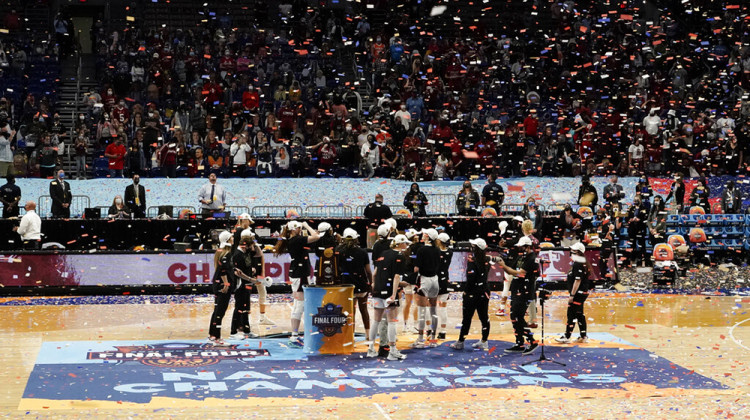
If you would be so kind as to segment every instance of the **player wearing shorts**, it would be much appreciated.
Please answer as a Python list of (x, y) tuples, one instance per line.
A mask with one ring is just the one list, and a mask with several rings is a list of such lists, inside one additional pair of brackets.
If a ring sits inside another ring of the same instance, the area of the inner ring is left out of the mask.
[[(403, 280), (409, 284), (403, 289), (404, 299), (404, 306), (403, 310), (404, 318), (404, 326), (403, 330), (406, 332), (416, 332), (416, 328), (409, 324), (409, 318), (411, 314), (411, 310), (414, 299), (414, 293), (418, 280), (417, 275), (414, 270), (414, 261), (416, 257), (416, 253), (423, 244), (420, 240), (419, 231), (412, 229), (408, 229), (404, 235), (412, 242), (408, 247), (405, 253), (405, 264)], [(414, 319), (417, 320), (417, 311), (414, 311)]]
[[(248, 239), (249, 243), (246, 252), (246, 259), (248, 264), (252, 269), (252, 276), (256, 281), (252, 284), (258, 296), (260, 316), (258, 323), (260, 325), (276, 325), (273, 321), (266, 316), (267, 302), (267, 294), (265, 266), (265, 261), (263, 252), (260, 246), (255, 240), (255, 235), (249, 227), (241, 232), (241, 240)], [(267, 282), (270, 284), (270, 280)]]
[[(514, 246), (522, 236), (521, 229), (521, 224), (524, 219), (520, 216), (515, 216), (509, 223), (505, 221), (499, 223), (500, 231), (500, 247), (508, 250), (506, 251), (504, 261), (511, 266), (515, 266), (515, 262), (518, 257), (518, 251)], [(506, 316), (505, 310), (509, 296), (511, 295), (510, 287), (513, 276), (507, 273), (504, 273), (503, 291), (501, 297), (500, 307), (496, 313), (497, 316)]]
[(354, 286), (354, 298), (360, 313), (366, 334), (366, 338), (370, 336), (370, 319), (367, 306), (368, 296), (371, 289), (372, 279), (372, 272), (370, 267), (368, 254), (364, 249), (360, 247), (359, 239), (359, 235), (354, 229), (346, 228), (343, 233), (343, 242), (336, 247), (336, 256), (341, 273), (342, 284), (350, 284)]
[[(438, 322), (437, 311), (437, 300), (439, 292), (438, 272), (440, 263), (440, 250), (433, 244), (438, 238), (438, 232), (431, 228), (423, 231), (422, 239), (425, 244), (417, 250), (414, 266), (414, 271), (418, 276), (418, 287), (415, 293), (415, 299), (418, 306), (418, 338), (412, 346), (414, 348), (423, 348), (427, 346), (424, 335), (427, 325), (427, 339), (430, 347), (437, 347), (436, 335)], [(429, 310), (429, 318), (426, 317)]]
[(439, 290), (438, 295), (438, 303), (437, 312), (439, 320), (439, 328), (437, 338), (443, 340), (446, 338), (447, 319), (447, 303), (449, 295), (453, 288), (450, 283), (450, 267), (453, 254), (453, 250), (449, 248), (450, 240), (450, 236), (444, 232), (439, 234), (436, 243), (437, 248), (440, 250), (440, 263), (438, 275)]
[[(282, 230), (281, 235), (274, 249), (274, 254), (278, 256), (284, 253), (289, 253), (291, 260), (289, 278), (292, 287), (293, 303), (291, 314), (291, 333), (289, 345), (295, 347), (302, 347), (303, 343), (298, 334), (299, 329), (304, 311), (304, 302), (303, 286), (308, 285), (308, 280), (311, 270), (309, 256), (310, 248), (309, 244), (316, 242), (319, 238), (318, 232), (311, 228), (306, 222), (300, 223), (294, 220), (287, 223)], [(307, 233), (306, 237), (303, 232)]]
[(404, 360), (407, 356), (400, 353), (396, 346), (396, 328), (398, 321), (398, 310), (399, 302), (398, 298), (399, 288), (407, 283), (402, 282), (402, 275), (404, 271), (404, 254), (410, 242), (404, 235), (397, 235), (393, 240), (391, 249), (385, 250), (375, 264), (375, 269), (373, 285), (373, 304), (374, 308), (373, 325), (370, 331), (368, 352), (366, 357), (377, 357), (378, 353), (374, 347), (379, 331), (379, 326), (384, 314), (389, 319), (388, 332), (389, 349), (388, 360)]

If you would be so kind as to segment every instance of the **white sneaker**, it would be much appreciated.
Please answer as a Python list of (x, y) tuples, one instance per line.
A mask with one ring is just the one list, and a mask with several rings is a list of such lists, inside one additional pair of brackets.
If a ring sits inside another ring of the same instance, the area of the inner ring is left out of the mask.
[(228, 339), (233, 340), (243, 340), (247, 337), (246, 336), (244, 332), (238, 332), (234, 334), (233, 334), (228, 337)]
[(478, 341), (473, 344), (472, 343), (472, 348), (482, 350), (488, 350), (488, 342), (482, 341)]
[(259, 320), (258, 324), (261, 325), (276, 325), (275, 323), (264, 314), (262, 314)]
[(368, 349), (366, 357), (371, 358), (379, 357), (378, 356), (378, 351), (373, 347), (368, 347)]
[(413, 343), (411, 347), (415, 349), (422, 349), (426, 348), (426, 343), (424, 339), (419, 339)]
[(572, 340), (564, 335), (560, 337), (555, 339), (556, 342), (566, 344), (572, 342), (570, 341)]
[(438, 347), (438, 343), (437, 340), (433, 339), (432, 339), (428, 341), (428, 346), (431, 348), (436, 348)]
[(219, 338), (217, 339), (209, 337), (209, 339), (208, 339), (211, 344), (215, 346), (226, 346), (227, 344), (225, 341)]
[(588, 343), (589, 340), (588, 337), (579, 337), (573, 342), (578, 343)]
[(396, 346), (392, 346), (391, 349), (387, 358), (387, 360), (394, 361), (399, 360), (403, 360), (407, 358), (407, 356), (399, 352), (400, 351), (394, 347)]

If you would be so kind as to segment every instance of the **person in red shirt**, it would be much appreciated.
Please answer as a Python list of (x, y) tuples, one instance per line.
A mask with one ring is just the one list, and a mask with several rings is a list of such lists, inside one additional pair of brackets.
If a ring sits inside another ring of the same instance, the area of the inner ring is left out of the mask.
[(228, 74), (234, 74), (236, 70), (236, 60), (232, 55), (230, 50), (226, 48), (224, 56), (220, 58), (219, 68), (222, 73), (222, 77), (224, 77)]
[(385, 53), (386, 47), (382, 40), (380, 36), (378, 36), (375, 41), (371, 46), (370, 50), (372, 58), (372, 63), (377, 63), (381, 61), (381, 60), (385, 58)]
[(324, 137), (320, 147), (319, 146), (318, 152), (319, 164), (318, 171), (320, 175), (330, 174), (331, 169), (335, 162), (337, 155), (336, 147), (330, 143), (330, 137)]
[(207, 83), (203, 84), (202, 93), (208, 108), (211, 109), (221, 101), (223, 96), (223, 89), (221, 85), (216, 81), (216, 76), (217, 75), (213, 74)]
[(524, 120), (523, 124), (525, 131), (527, 137), (531, 137), (537, 140), (538, 136), (538, 129), (539, 121), (537, 117), (537, 111), (533, 108), (530, 113)]
[(120, 99), (119, 103), (115, 106), (112, 112), (112, 119), (120, 123), (121, 125), (126, 126), (129, 124), (130, 112), (127, 107), (124, 99)]
[(494, 142), (489, 139), (490, 138), (485, 137), (479, 142), (475, 146), (474, 150), (478, 156), (478, 162), (482, 167), (483, 171), (487, 170), (491, 170), (493, 163), (494, 158), (496, 154), (496, 148)]
[(107, 146), (105, 150), (105, 157), (108, 158), (110, 176), (114, 178), (115, 177), (122, 178), (125, 158), (127, 151), (126, 147), (122, 144), (122, 140), (120, 136), (114, 137), (115, 141)]
[(102, 99), (102, 103), (104, 104), (104, 108), (106, 112), (110, 112), (118, 101), (117, 97), (113, 91), (112, 87), (108, 87), (105, 92), (101, 95)]
[(259, 107), (260, 97), (257, 91), (255, 90), (253, 85), (249, 85), (247, 90), (243, 93), (242, 98), (242, 102), (245, 109), (251, 112), (253, 112)]
[(295, 128), (295, 124), (297, 117), (297, 113), (295, 108), (291, 105), (289, 101), (284, 101), (283, 105), (278, 111), (278, 117), (280, 121), (280, 137), (284, 139), (289, 139)]

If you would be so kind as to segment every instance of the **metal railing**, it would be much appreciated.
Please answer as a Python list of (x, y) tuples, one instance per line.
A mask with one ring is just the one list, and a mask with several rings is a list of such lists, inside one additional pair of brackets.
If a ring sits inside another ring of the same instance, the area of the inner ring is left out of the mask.
[(351, 207), (346, 205), (336, 206), (314, 205), (305, 207), (304, 212), (304, 217), (319, 218), (351, 218), (353, 215), (353, 211)]
[[(394, 215), (399, 211), (402, 210), (406, 210), (406, 207), (402, 205), (396, 204), (386, 204)], [(367, 206), (368, 205), (360, 205), (355, 207), (353, 216), (356, 217), (361, 217), (364, 215), (364, 211)]]
[(146, 216), (149, 218), (154, 218), (160, 216), (159, 211), (159, 207), (172, 207), (172, 211), (168, 216), (172, 218), (177, 218), (183, 210), (188, 210), (194, 214), (196, 214), (196, 208), (192, 206), (188, 206), (149, 206), (147, 209)]
[[(86, 208), (90, 208), (90, 197), (85, 195), (72, 195), (70, 206), (70, 218), (80, 218), (83, 214)], [(38, 198), (37, 202), (38, 214), (42, 217), (51, 217), (52, 215), (51, 211), (52, 201), (52, 197), (48, 195), (43, 195)]]
[(455, 203), (457, 198), (455, 194), (425, 194), (429, 203), (426, 207), (426, 211), (428, 215), (448, 215), (456, 213)]
[(225, 211), (231, 212), (231, 216), (234, 217), (238, 216), (241, 214), (245, 213), (250, 214), (250, 208), (246, 206), (225, 206)]
[(302, 207), (293, 205), (287, 206), (256, 206), (251, 209), (251, 217), (273, 217), (288, 218), (291, 214), (296, 213), (296, 216), (302, 216), (304, 212)]

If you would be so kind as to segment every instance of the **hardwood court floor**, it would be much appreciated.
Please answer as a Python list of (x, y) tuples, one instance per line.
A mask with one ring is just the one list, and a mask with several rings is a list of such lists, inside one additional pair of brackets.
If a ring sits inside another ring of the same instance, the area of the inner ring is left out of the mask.
[[(204, 339), (212, 304), (204, 300), (194, 303), (152, 304), (0, 306), (0, 368), (2, 383), (0, 387), (0, 415), (16, 418), (40, 417), (45, 418), (245, 418), (249, 417), (272, 418), (489, 418), (507, 414), (535, 418), (547, 417), (551, 414), (562, 414), (578, 418), (750, 418), (750, 311), (750, 298), (689, 295), (648, 295), (600, 294), (591, 297), (585, 305), (590, 331), (610, 333), (669, 361), (719, 382), (728, 388), (719, 390), (694, 390), (685, 393), (638, 389), (613, 392), (594, 390), (575, 390), (571, 392), (527, 386), (509, 390), (466, 390), (464, 399), (441, 399), (436, 395), (424, 394), (408, 400), (390, 400), (373, 398), (371, 402), (312, 402), (292, 399), (273, 406), (203, 406), (195, 400), (178, 407), (147, 409), (126, 402), (118, 409), (45, 410), (26, 412), (18, 407), (42, 342), (189, 339)], [(546, 337), (550, 340), (562, 331), (567, 301), (558, 294), (547, 305)], [(281, 331), (286, 327), (290, 307), (285, 303), (269, 304), (269, 315), (281, 326), (267, 329), (264, 333)], [(460, 310), (460, 301), (450, 300), (448, 342), (456, 339)], [(509, 320), (491, 315), (492, 335), (507, 340), (512, 332)], [(475, 318), (471, 332), (479, 334), (479, 321)], [(414, 337), (402, 334), (399, 340), (408, 343)], [(499, 301), (493, 299), (491, 310), (494, 314)], [(254, 304), (253, 319), (257, 319), (257, 308)]]

